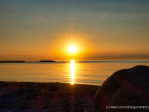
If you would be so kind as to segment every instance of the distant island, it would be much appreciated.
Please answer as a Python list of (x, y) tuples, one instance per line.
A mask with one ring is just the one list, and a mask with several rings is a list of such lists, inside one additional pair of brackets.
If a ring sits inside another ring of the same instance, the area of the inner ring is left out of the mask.
[(0, 61), (0, 63), (26, 63), (39, 62), (57, 62), (53, 60), (41, 60), (39, 61)]
[(49, 60), (42, 60), (39, 62), (55, 62), (57, 61)]
[(24, 63), (26, 61), (0, 61), (0, 63)]

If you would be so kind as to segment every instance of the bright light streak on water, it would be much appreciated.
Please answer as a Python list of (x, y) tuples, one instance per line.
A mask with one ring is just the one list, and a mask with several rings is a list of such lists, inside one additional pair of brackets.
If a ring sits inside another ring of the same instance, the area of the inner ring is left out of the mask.
[(71, 60), (71, 84), (74, 84), (75, 82), (75, 60)]

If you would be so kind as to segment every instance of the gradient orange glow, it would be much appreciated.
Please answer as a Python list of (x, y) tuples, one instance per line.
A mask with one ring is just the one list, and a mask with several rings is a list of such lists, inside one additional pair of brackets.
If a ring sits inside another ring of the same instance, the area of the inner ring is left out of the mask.
[[(50, 57), (55, 60), (71, 60), (73, 59), (78, 60), (83, 59), (87, 52), (89, 54), (92, 50), (93, 49), (92, 44), (94, 44), (89, 41), (89, 36), (75, 32), (70, 32), (72, 33), (65, 33), (58, 35), (57, 36), (57, 37), (53, 43), (49, 45), (48, 50), (46, 53), (46, 55)], [(74, 53), (69, 52), (69, 47), (73, 45), (76, 46), (76, 52)]]

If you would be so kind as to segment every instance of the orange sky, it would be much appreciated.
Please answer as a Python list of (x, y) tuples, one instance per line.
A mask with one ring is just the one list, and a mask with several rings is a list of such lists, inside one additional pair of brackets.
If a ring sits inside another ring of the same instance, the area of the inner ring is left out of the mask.
[[(0, 60), (22, 60), (31, 61), (44, 59), (61, 60), (69, 60), (73, 58), (77, 60), (140, 60), (149, 60), (149, 16), (149, 1), (127, 1), (119, 0), (119, 2), (115, 1), (111, 2), (91, 0), (92, 1), (86, 1), (74, 0), (70, 1), (66, 0), (48, 1), (40, 1), (36, 2), (34, 1), (27, 0), (18, 2), (12, 1), (2, 1), (0, 5), (1, 9), (0, 28)], [(76, 45), (77, 49), (78, 49), (76, 53), (72, 54), (68, 52), (68, 48), (71, 44)]]

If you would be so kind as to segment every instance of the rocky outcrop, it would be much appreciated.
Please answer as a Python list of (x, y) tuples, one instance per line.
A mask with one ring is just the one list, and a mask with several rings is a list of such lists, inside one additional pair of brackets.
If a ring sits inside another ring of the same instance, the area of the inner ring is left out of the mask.
[(6, 108), (0, 108), (0, 112), (12, 112), (12, 111)]
[(75, 84), (73, 85), (65, 83), (49, 83), (21, 82), (8, 82), (0, 81), (0, 112), (93, 112), (94, 110), (93, 98), (95, 94), (99, 87), (100, 86), (89, 85)]
[(140, 65), (129, 69), (126, 69), (120, 70), (116, 72), (112, 75), (103, 83), (101, 87), (97, 92), (94, 98), (95, 110), (97, 112), (147, 112), (149, 109), (149, 68), (148, 66), (144, 66)]

